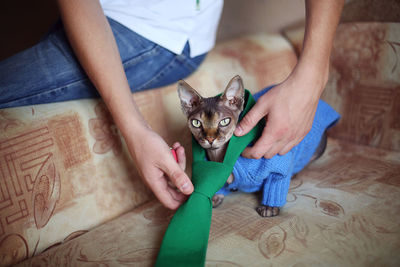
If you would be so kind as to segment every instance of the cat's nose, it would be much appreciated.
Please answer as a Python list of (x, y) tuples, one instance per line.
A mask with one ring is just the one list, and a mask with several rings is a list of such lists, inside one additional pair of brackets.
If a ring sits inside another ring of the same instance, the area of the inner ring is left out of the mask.
[(215, 139), (215, 137), (211, 137), (207, 136), (206, 139), (211, 145)]

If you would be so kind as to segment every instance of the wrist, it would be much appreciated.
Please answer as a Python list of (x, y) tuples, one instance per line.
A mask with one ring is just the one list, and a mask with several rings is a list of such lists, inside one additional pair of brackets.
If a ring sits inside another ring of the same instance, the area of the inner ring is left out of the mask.
[(143, 117), (139, 114), (139, 117), (134, 116), (130, 116), (131, 118), (123, 125), (119, 126), (119, 130), (120, 129), (122, 134), (128, 145), (133, 145), (139, 140), (140, 140), (149, 135), (149, 131), (152, 131), (151, 126), (145, 121)]
[(315, 62), (311, 60), (299, 60), (299, 61), (292, 73), (291, 76), (295, 79), (306, 85), (309, 89), (314, 91), (320, 95), (324, 89), (327, 83), (329, 76), (329, 61), (324, 63), (320, 62)]
[(129, 147), (133, 146), (139, 140), (146, 136), (151, 129), (150, 125), (146, 121), (141, 114), (133, 100), (133, 99), (130, 95), (125, 99), (128, 101), (117, 101), (120, 102), (116, 105), (110, 101), (108, 102), (110, 111), (113, 117), (115, 123), (117, 127), (120, 131), (128, 146)]

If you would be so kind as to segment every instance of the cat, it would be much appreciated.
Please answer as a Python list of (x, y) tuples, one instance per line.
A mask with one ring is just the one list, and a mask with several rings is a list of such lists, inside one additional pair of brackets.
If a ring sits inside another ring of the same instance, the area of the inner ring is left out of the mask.
[[(233, 134), (244, 106), (244, 99), (245, 91), (241, 77), (237, 75), (231, 79), (221, 96), (204, 98), (199, 93), (183, 80), (178, 81), (178, 94), (180, 99), (182, 111), (186, 115), (188, 126), (196, 141), (205, 149), (208, 160), (218, 162), (222, 162), (224, 158), (228, 143)], [(261, 217), (271, 217), (279, 214), (280, 208), (261, 205), (255, 209)], [(320, 145), (312, 159), (314, 160), (321, 156), (326, 147), (326, 134), (320, 141)], [(216, 208), (223, 202), (224, 194), (215, 194), (212, 199), (213, 207)], [(232, 173), (227, 180), (227, 184), (231, 184), (235, 179)]]

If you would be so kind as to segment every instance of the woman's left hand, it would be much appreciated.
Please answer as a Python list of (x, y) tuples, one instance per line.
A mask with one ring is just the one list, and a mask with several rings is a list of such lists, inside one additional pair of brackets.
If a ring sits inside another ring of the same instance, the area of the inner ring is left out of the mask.
[(246, 115), (235, 130), (235, 135), (240, 136), (246, 134), (257, 124), (259, 120), (265, 117), (266, 121), (266, 125), (260, 137), (254, 146), (246, 148), (241, 155), (247, 158), (254, 158), (258, 159), (263, 157), (270, 158), (278, 154), (282, 155), (285, 154), (301, 141), (310, 130), (312, 125), (319, 99), (327, 79), (327, 73), (314, 75), (316, 73), (300, 73), (295, 70), (285, 81), (269, 90), (268, 92), (261, 96), (255, 105)]

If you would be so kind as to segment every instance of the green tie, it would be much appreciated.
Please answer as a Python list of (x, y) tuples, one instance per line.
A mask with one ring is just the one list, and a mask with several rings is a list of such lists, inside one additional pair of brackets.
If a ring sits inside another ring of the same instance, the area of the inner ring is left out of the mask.
[[(249, 143), (258, 137), (262, 129), (261, 122), (246, 135), (241, 137), (232, 136), (227, 149), (223, 163), (204, 160), (206, 157), (205, 150), (192, 138), (193, 159), (192, 172), (192, 181), (195, 189), (189, 198), (176, 212), (171, 220), (162, 242), (155, 266), (169, 266), (173, 267), (182, 266), (204, 266), (205, 262), (212, 214), (212, 196), (224, 185), (232, 171), (235, 163), (237, 159)], [(245, 90), (245, 106), (241, 118), (248, 112), (255, 102), (249, 91)]]

